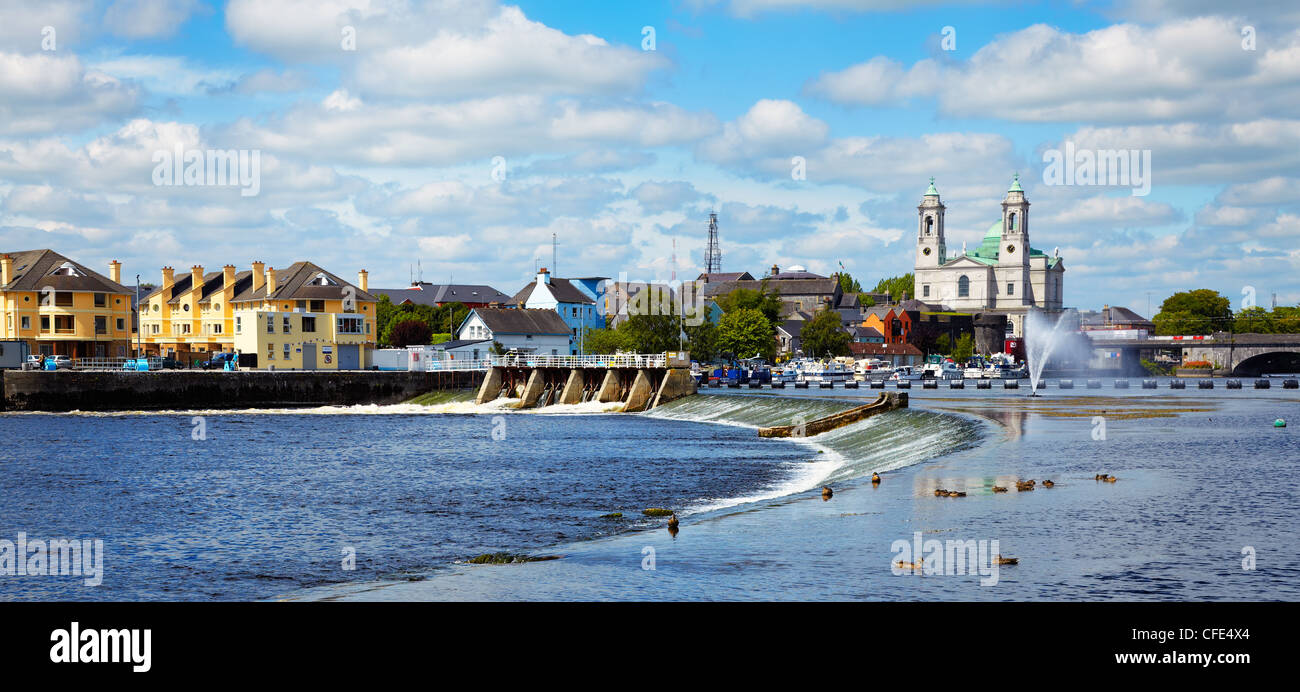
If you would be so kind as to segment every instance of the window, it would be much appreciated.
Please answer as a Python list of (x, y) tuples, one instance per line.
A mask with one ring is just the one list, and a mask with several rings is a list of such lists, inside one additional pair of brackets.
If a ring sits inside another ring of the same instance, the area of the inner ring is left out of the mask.
[(291, 333), (291, 321), (289, 316), (284, 316), (282, 319), (282, 330), (285, 334)]
[(270, 334), (274, 334), (274, 315), (268, 315), (266, 319), (266, 333)]
[(96, 334), (107, 334), (107, 318), (102, 316), (96, 316), (94, 319), (94, 328)]
[(55, 306), (69, 307), (73, 306), (73, 298), (74, 296), (72, 292), (60, 291), (55, 291)]
[(75, 325), (72, 316), (64, 315), (56, 315), (54, 325), (56, 333), (75, 333)]
[(191, 325), (187, 323), (182, 325), (181, 334), (191, 334)]
[(336, 327), (339, 334), (363, 334), (363, 319), (360, 317), (345, 317), (341, 316), (337, 318), (337, 323)]
[(1015, 295), (1014, 283), (1007, 283), (1007, 295)]
[(215, 335), (219, 335), (223, 333), (223, 325), (219, 323), (209, 324), (209, 332)]
[(93, 298), (94, 302), (94, 307), (105, 307), (107, 303), (106, 302), (106, 294), (102, 293), (95, 293)]
[(21, 330), (28, 330), (31, 328), (30, 323), (30, 316), (21, 316)]
[(958, 297), (969, 297), (970, 287), (970, 280), (966, 275), (962, 275), (959, 279), (958, 284)]
[(291, 358), (291, 344), (287, 342), (283, 344), (283, 357), (286, 361)]
[(160, 333), (160, 324), (151, 324), (151, 333), (155, 335)]
[(242, 334), (242, 320), (240, 316), (236, 316), (234, 319), (235, 327), (235, 334)]
[(934, 221), (933, 217), (926, 217), (925, 228), (925, 235), (930, 236), (932, 233), (933, 225)]
[(1016, 221), (1017, 221), (1015, 212), (1011, 212), (1009, 216), (1009, 223), (1008, 228), (1012, 231), (1016, 230)]
[(301, 311), (306, 311), (308, 306), (307, 300), (297, 300), (296, 305), (297, 309)]
[(926, 284), (923, 284), (923, 297), (930, 297), (930, 285)]
[(575, 308), (571, 308), (571, 317), (577, 317), (578, 315), (578, 308), (574, 307)]
[(304, 316), (302, 319), (302, 332), (307, 333), (314, 333), (316, 330), (316, 317), (308, 317)]
[(268, 360), (275, 360), (275, 344), (268, 342), (267, 347), (268, 345)]
[(125, 331), (125, 318), (116, 318), (116, 329), (119, 331)]
[(325, 312), (325, 300), (310, 300), (310, 312)]

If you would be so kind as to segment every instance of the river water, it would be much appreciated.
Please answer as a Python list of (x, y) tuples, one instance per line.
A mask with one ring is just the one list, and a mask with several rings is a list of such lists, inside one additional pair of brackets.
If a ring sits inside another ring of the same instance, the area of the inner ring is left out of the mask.
[[(9, 443), (0, 458), (0, 540), (101, 539), (105, 553), (102, 583), (95, 587), (74, 576), (0, 575), (0, 597), (6, 600), (515, 599), (645, 599), (1132, 600), (1294, 599), (1300, 596), (1300, 515), (1295, 502), (1300, 442), (1273, 419), (1297, 417), (1296, 391), (1107, 390), (1046, 392), (913, 390), (910, 407), (802, 441), (759, 439), (754, 427), (808, 420), (864, 402), (874, 391), (706, 392), (642, 415), (616, 414), (595, 403), (530, 414), (461, 402), (430, 406), (0, 416), (0, 432)], [(900, 541), (979, 541), (1020, 562), (988, 573), (899, 573)], [(560, 559), (507, 565), (468, 564), (475, 555), (500, 552)], [(682, 521), (676, 537), (641, 509), (672, 508)], [(1053, 479), (1056, 487), (1016, 493), (1015, 479)], [(968, 493), (962, 498), (935, 498), (936, 486)], [(1102, 471), (1121, 478), (1112, 484), (1093, 480)]]

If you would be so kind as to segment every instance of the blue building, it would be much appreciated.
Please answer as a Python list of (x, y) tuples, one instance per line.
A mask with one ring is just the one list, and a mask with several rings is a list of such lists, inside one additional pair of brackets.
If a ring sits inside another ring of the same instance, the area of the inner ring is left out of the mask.
[(603, 277), (594, 277), (571, 280), (551, 277), (547, 268), (541, 268), (534, 281), (523, 288), (510, 300), (511, 304), (521, 308), (555, 310), (570, 330), (569, 355), (583, 354), (582, 343), (586, 328), (603, 328), (605, 324), (603, 310), (598, 305), (598, 299), (603, 298)]

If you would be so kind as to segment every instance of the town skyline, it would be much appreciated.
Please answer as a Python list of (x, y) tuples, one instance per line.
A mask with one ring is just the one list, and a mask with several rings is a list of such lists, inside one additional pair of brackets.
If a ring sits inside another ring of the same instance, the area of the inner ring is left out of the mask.
[[(1014, 15), (964, 3), (933, 3), (909, 12), (890, 2), (676, 2), (645, 7), (466, 0), (431, 3), (374, 3), (364, 16), (339, 3), (310, 10), (290, 2), (212, 4), (186, 0), (108, 4), (57, 0), (0, 8), (0, 75), (8, 116), (0, 127), (0, 243), (14, 250), (54, 249), (98, 270), (120, 259), (124, 281), (157, 282), (160, 267), (312, 261), (348, 275), (364, 267), (378, 286), (405, 286), (417, 261), (427, 283), (488, 284), (509, 291), (547, 266), (559, 277), (605, 276), (668, 280), (690, 279), (703, 270), (709, 210), (718, 211), (723, 271), (761, 274), (774, 264), (831, 275), (842, 267), (865, 287), (912, 271), (917, 208), (931, 176), (948, 206), (948, 248), (979, 245), (1012, 176), (1018, 173), (1033, 206), (1032, 244), (1070, 258), (1066, 307), (1127, 306), (1149, 318), (1166, 296), (1195, 287), (1217, 290), (1239, 307), (1248, 289), (1255, 304), (1300, 302), (1300, 260), (1291, 243), (1300, 232), (1298, 125), (1288, 111), (1300, 82), (1288, 52), (1300, 48), (1300, 14), (1259, 2), (1236, 3), (1231, 15), (1195, 12), (1152, 0), (1116, 2), (1103, 8), (1024, 3)], [(1065, 151), (1130, 153), (1143, 184), (1103, 184), (1053, 172)], [(217, 152), (236, 151), (233, 181), (186, 181), (179, 165)], [(122, 20), (124, 5), (149, 9)]]

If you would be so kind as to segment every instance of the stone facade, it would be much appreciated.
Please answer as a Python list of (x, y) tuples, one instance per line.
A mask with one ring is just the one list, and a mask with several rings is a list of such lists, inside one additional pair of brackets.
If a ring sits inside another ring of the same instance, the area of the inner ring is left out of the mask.
[(989, 228), (981, 244), (969, 253), (964, 246), (960, 253), (949, 253), (945, 236), (944, 217), (946, 209), (932, 181), (918, 208), (917, 252), (915, 262), (915, 287), (918, 299), (931, 304), (942, 304), (946, 310), (1005, 314), (1012, 326), (1011, 334), (1023, 335), (1024, 317), (1032, 307), (1055, 313), (1063, 308), (1063, 262), (1057, 251), (1051, 256), (1030, 247), (1029, 205), (1017, 176), (1002, 203), (1002, 218)]

